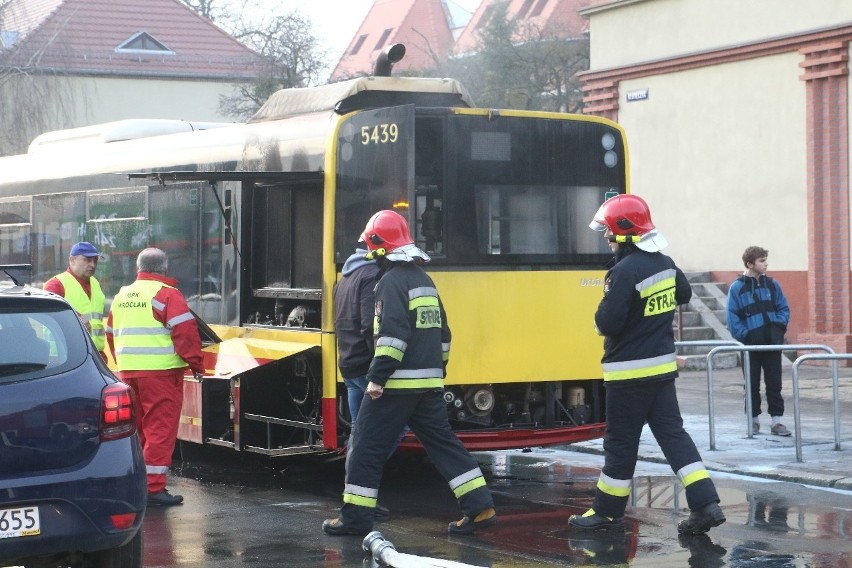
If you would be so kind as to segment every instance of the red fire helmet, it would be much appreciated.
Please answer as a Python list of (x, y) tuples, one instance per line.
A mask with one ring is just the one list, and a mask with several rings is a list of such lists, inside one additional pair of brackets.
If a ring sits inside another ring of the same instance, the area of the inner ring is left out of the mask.
[(360, 240), (364, 241), (369, 251), (373, 252), (381, 248), (385, 249), (388, 253), (403, 246), (415, 243), (410, 233), (408, 223), (402, 215), (392, 210), (381, 210), (374, 214), (368, 221), (362, 234)]
[(655, 226), (651, 219), (650, 211), (646, 202), (639, 196), (632, 194), (620, 194), (605, 201), (598, 210), (589, 226), (595, 230), (602, 231), (608, 228), (615, 235), (629, 235), (642, 236), (654, 230)]
[(602, 231), (609, 229), (612, 234), (608, 240), (621, 243), (633, 243), (639, 248), (648, 252), (657, 252), (668, 246), (668, 242), (652, 222), (649, 208), (646, 202), (641, 197), (631, 194), (620, 194), (605, 201), (598, 210), (589, 226), (592, 230)]

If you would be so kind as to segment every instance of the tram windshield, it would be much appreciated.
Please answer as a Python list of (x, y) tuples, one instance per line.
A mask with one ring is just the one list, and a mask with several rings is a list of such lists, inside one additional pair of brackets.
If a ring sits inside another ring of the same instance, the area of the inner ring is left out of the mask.
[(593, 122), (506, 116), (493, 117), (481, 112), (419, 111), (413, 122), (402, 106), (399, 110), (385, 109), (381, 116), (358, 116), (356, 123), (340, 131), (354, 133), (338, 148), (336, 262), (344, 261), (366, 220), (375, 210), (392, 208), (408, 216), (417, 244), (431, 254), (436, 264), (569, 264), (581, 266), (601, 266), (609, 252), (599, 236), (588, 230), (588, 223), (607, 194), (625, 192), (624, 146), (620, 136), (611, 126)]

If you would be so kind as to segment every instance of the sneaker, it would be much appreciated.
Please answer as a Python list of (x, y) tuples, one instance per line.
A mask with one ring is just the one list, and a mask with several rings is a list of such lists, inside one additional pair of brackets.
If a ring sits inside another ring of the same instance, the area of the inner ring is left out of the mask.
[(696, 511), (692, 511), (688, 519), (681, 522), (678, 526), (678, 530), (679, 534), (692, 535), (704, 534), (712, 528), (723, 524), (726, 520), (721, 508), (718, 503), (713, 502)]
[(623, 530), (624, 526), (624, 522), (623, 517), (612, 518), (601, 515), (591, 509), (582, 515), (571, 515), (568, 523), (571, 528), (582, 530), (591, 531)]
[(752, 434), (756, 434), (760, 432), (760, 423), (757, 421), (753, 421), (752, 424)]
[(470, 516), (465, 516), (460, 520), (449, 523), (448, 528), (448, 533), (452, 535), (466, 535), (474, 533), (475, 531), (491, 527), (497, 524), (497, 519), (496, 512), (492, 507), (476, 514), (472, 520)]
[(771, 426), (771, 433), (775, 435), (782, 436), (786, 437), (791, 436), (792, 433), (787, 427), (780, 423)]
[(322, 528), (325, 533), (332, 536), (354, 535), (365, 536), (372, 531), (372, 527), (363, 529), (357, 527), (352, 525), (345, 525), (339, 517), (334, 519), (328, 519), (323, 522)]
[(166, 488), (161, 491), (154, 493), (149, 493), (147, 496), (147, 506), (169, 506), (178, 505), (183, 502), (183, 497), (180, 495), (171, 495)]

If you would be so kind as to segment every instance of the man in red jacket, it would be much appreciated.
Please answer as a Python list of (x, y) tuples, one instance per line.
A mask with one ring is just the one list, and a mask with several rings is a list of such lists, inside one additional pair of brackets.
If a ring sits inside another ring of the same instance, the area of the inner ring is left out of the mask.
[(165, 252), (156, 248), (146, 248), (137, 257), (137, 280), (130, 285), (123, 287), (114, 298), (108, 318), (106, 331), (107, 341), (118, 368), (118, 377), (135, 391), (141, 408), (140, 435), (147, 472), (149, 506), (167, 506), (181, 504), (184, 497), (170, 494), (166, 488), (167, 475), (176, 441), (183, 396), (183, 377), (187, 365), (197, 377), (204, 373), (201, 342), (196, 321), (177, 285), (177, 281), (167, 276), (168, 258)]

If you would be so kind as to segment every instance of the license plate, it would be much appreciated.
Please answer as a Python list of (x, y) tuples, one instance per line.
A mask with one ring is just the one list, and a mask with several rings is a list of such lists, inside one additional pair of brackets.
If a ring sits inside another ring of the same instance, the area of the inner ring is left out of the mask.
[(0, 539), (8, 538), (12, 538), (37, 535), (41, 533), (40, 526), (39, 512), (37, 507), (23, 507), (25, 508), (0, 509)]

